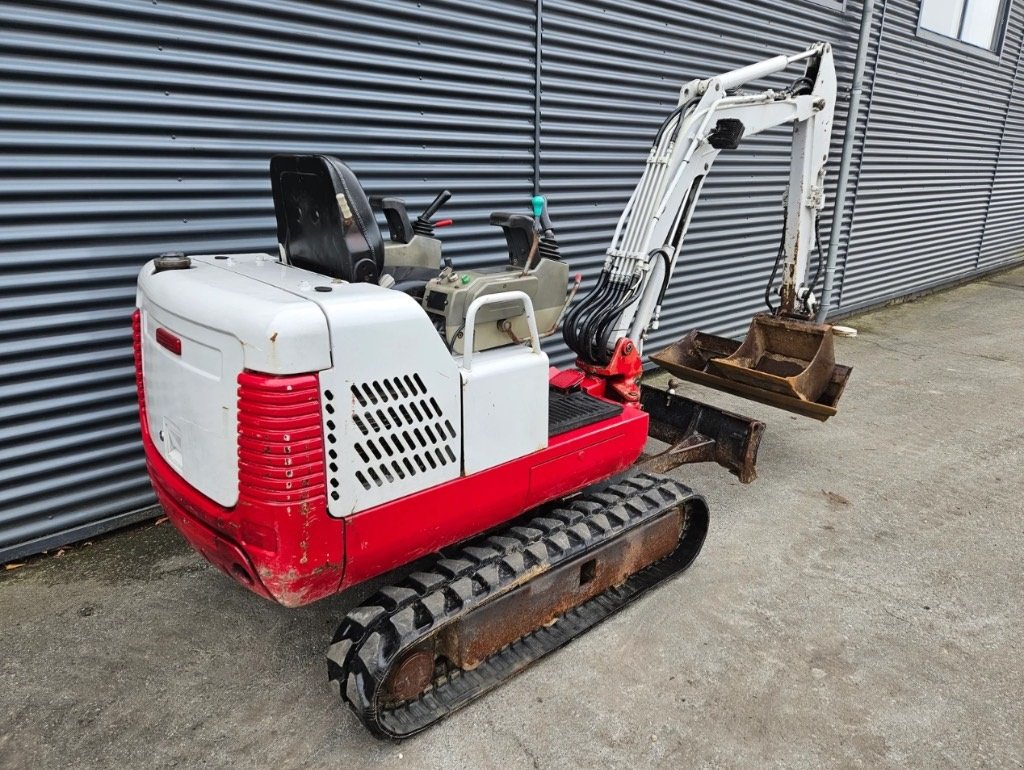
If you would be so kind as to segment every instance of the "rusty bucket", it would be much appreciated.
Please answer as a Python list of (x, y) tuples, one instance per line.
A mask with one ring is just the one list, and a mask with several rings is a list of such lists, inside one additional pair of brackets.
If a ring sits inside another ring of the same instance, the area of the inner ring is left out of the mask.
[(828, 386), (835, 364), (833, 340), (830, 326), (764, 315), (753, 317), (747, 336), (739, 348), (731, 356), (710, 360), (711, 369), (727, 379), (805, 401), (816, 401)]
[(650, 358), (662, 368), (681, 378), (823, 421), (837, 413), (836, 407), (852, 369), (835, 363), (832, 328), (828, 325), (758, 314), (753, 320), (744, 343), (695, 331)]

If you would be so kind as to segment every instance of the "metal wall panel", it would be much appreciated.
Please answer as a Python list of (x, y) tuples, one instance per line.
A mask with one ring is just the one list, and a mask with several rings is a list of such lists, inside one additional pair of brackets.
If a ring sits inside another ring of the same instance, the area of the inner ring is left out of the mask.
[[(839, 80), (848, 90), (860, 12), (859, 4), (849, 3), (844, 13), (834, 5), (802, 0), (729, 2), (614, 0), (544, 0), (543, 24), (540, 176), (565, 254), (592, 286), (618, 217), (638, 179), (657, 127), (677, 102), (679, 88), (694, 77), (707, 77), (780, 53), (796, 52), (819, 40), (833, 41)], [(692, 328), (732, 335), (743, 333), (752, 314), (763, 308), (763, 290), (772, 268), (782, 226), (782, 198), (788, 178), (791, 128), (782, 126), (744, 143), (737, 151), (722, 153), (709, 175), (666, 300), (659, 331), (652, 334), (646, 349), (653, 352)], [(846, 90), (841, 86), (834, 133), (829, 191), (834, 188), (845, 118)], [(764, 85), (785, 85), (802, 72), (798, 68)], [(827, 247), (831, 214), (828, 210), (821, 224), (822, 243)]]
[[(987, 270), (1008, 263), (1024, 259), (1024, 43), (1024, 13), (1017, 13), (1012, 17), (1007, 36), (1007, 41), (1018, 41), (1011, 88), (1005, 96), (1005, 114), (1001, 133), (997, 165), (990, 191), (990, 204), (987, 212), (982, 246), (978, 261), (978, 269)], [(1004, 52), (1004, 62), (1009, 57)]]
[[(1020, 123), (1019, 111), (1013, 104), (1013, 82), (1020, 50), (1024, 4), (1014, 3), (1002, 53), (998, 58), (955, 44), (917, 36), (918, 0), (887, 0), (884, 37), (877, 69), (863, 162), (857, 187), (852, 234), (841, 295), (842, 309), (851, 310), (960, 279), (1019, 253), (1024, 241), (1020, 228), (1020, 191), (1012, 189), (1014, 139), (1004, 144), (1005, 156), (1000, 160), (1004, 124)], [(983, 236), (994, 181), (999, 192), (991, 226), (1001, 231), (991, 241), (990, 258), (981, 257)], [(1019, 213), (1014, 234), (1013, 212)]]
[(445, 0), (441, 2), (317, 2), (277, 0), (65, 0), (0, 4), (0, 365), (0, 561), (71, 541), (125, 521), (125, 516), (153, 503), (138, 436), (129, 338), (136, 271), (150, 257), (169, 249), (198, 252), (277, 249), (267, 167), (271, 153), (324, 151), (349, 160), (369, 192), (405, 195), (415, 210), (445, 185), (458, 192), (446, 210), (457, 222), (443, 234), (456, 263), (500, 260), (505, 252), (500, 231), (485, 224), (491, 209), (526, 206), (532, 192), (536, 5), (528, 0)]

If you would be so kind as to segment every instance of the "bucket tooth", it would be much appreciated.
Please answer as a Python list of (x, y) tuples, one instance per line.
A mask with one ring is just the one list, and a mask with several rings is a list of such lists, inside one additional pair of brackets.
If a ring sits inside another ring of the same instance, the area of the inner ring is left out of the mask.
[(650, 357), (660, 367), (680, 378), (822, 421), (837, 413), (837, 405), (853, 368), (835, 364), (832, 326), (759, 314), (753, 318), (747, 337), (742, 344), (730, 339), (695, 331)]

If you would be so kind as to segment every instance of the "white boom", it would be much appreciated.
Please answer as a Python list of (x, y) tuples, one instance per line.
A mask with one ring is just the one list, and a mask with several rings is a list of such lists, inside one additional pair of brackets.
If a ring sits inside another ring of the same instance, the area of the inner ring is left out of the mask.
[[(824, 179), (837, 90), (831, 45), (820, 42), (793, 56), (780, 55), (712, 78), (692, 80), (681, 88), (678, 104), (660, 128), (649, 155), (643, 175), (621, 215), (609, 248), (598, 289), (604, 284), (604, 302), (583, 303), (566, 320), (566, 340), (582, 357), (606, 358), (621, 337), (629, 337), (641, 348), (649, 329), (656, 329), (663, 299), (705, 178), (721, 150), (734, 148), (743, 139), (779, 125), (793, 122), (792, 162), (785, 208), (784, 255), (780, 312), (789, 315), (811, 315), (816, 302), (806, 277), (810, 255), (815, 243), (816, 218), (824, 202)], [(733, 89), (782, 71), (796, 62), (806, 62), (805, 74), (788, 89), (736, 94)]]

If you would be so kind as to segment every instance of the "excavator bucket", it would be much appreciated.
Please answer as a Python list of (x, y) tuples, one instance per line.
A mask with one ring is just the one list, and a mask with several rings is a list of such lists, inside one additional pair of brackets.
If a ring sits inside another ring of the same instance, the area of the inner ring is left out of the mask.
[(733, 340), (695, 331), (651, 357), (655, 363), (680, 378), (823, 421), (837, 413), (837, 405), (852, 369), (835, 363), (832, 326), (767, 315), (754, 316), (746, 338), (742, 344)]

